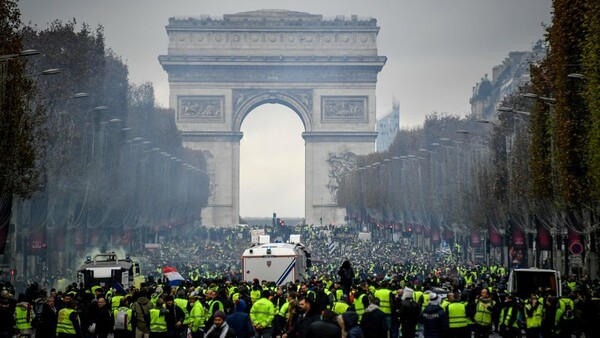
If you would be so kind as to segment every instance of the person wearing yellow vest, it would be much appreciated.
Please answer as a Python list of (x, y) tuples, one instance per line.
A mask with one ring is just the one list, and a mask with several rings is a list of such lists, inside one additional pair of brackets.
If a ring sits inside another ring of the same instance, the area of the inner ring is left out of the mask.
[(449, 328), (448, 336), (454, 338), (470, 338), (471, 334), (468, 325), (469, 325), (469, 321), (466, 314), (466, 304), (457, 299), (454, 293), (448, 293), (446, 299), (447, 297), (448, 302), (446, 305), (445, 310), (448, 316)]
[(566, 297), (561, 297), (558, 301), (559, 308), (562, 310), (563, 314), (562, 318), (561, 329), (562, 335), (569, 338), (575, 329), (575, 304), (572, 298)]
[(178, 329), (180, 332), (182, 338), (185, 338), (189, 325), (191, 319), (189, 315), (188, 304), (188, 300), (185, 293), (185, 290), (181, 289), (177, 291), (177, 295), (174, 301), (177, 306), (183, 311), (185, 317), (182, 323)]
[(548, 296), (546, 300), (546, 304), (542, 320), (542, 337), (561, 337), (561, 330), (562, 324), (563, 312), (558, 305), (558, 298), (555, 296)]
[(252, 290), (250, 293), (250, 295), (252, 303), (256, 302), (261, 296), (262, 288), (259, 284), (255, 284), (254, 286), (253, 284)]
[(333, 303), (332, 308), (331, 310), (338, 315), (340, 315), (346, 312), (350, 306), (348, 302), (348, 296), (344, 294), (343, 293), (339, 300)]
[(285, 332), (290, 329), (291, 324), (293, 324), (294, 316), (297, 310), (298, 301), (297, 301), (295, 292), (288, 292), (286, 299), (286, 303), (283, 304), (280, 310), (276, 315), (274, 320), (280, 322), (275, 329), (278, 331), (273, 333), (276, 335), (281, 335)]
[(163, 307), (163, 299), (159, 298), (156, 303), (156, 307), (150, 309), (150, 326), (149, 324), (150, 333), (149, 338), (167, 338), (167, 324), (165, 316), (169, 311)]
[(197, 295), (191, 295), (188, 299), (188, 307), (190, 307), (189, 314), (189, 327), (191, 331), (192, 338), (202, 338), (204, 334), (206, 312), (204, 308), (202, 303)]
[(250, 311), (250, 318), (254, 327), (256, 331), (256, 336), (254, 337), (260, 338), (264, 337), (266, 338), (270, 338), (272, 334), (272, 322), (275, 316), (275, 309), (273, 303), (268, 299), (270, 296), (270, 292), (267, 290), (262, 290), (261, 297), (257, 301), (252, 304)]
[(81, 328), (80, 319), (78, 314), (76, 310), (77, 306), (77, 302), (73, 300), (68, 301), (70, 302), (65, 303), (65, 307), (58, 312), (58, 315), (56, 331), (56, 338), (83, 338), (83, 334)]
[(524, 316), (522, 315), (521, 308), (515, 299), (516, 295), (511, 294), (507, 294), (504, 303), (500, 312), (500, 332), (503, 337), (510, 338), (515, 338), (520, 337), (521, 329), (521, 321)]
[[(132, 310), (129, 306), (127, 298), (123, 297), (119, 297), (119, 307), (113, 310), (114, 325), (113, 328), (114, 338), (132, 338), (133, 333), (132, 318)], [(116, 296), (111, 300), (114, 301)]]
[[(357, 314), (359, 318), (359, 323), (361, 323), (363, 314), (365, 313), (366, 309), (369, 305), (368, 288), (368, 284), (364, 283), (357, 289), (351, 306)], [(377, 306), (379, 309), (379, 300)]]
[(117, 293), (118, 294), (116, 294), (110, 298), (111, 309), (112, 313), (113, 311), (120, 307), (120, 305), (121, 299), (126, 298), (122, 295)]
[(496, 305), (496, 303), (490, 296), (489, 290), (487, 288), (483, 288), (480, 292), (479, 297), (475, 301), (475, 313), (473, 317), (473, 323), (474, 321), (473, 329), (475, 334), (475, 338), (488, 338), (491, 332), (492, 322), (492, 313)]
[(19, 336), (32, 336), (33, 332), (32, 322), (35, 316), (33, 309), (33, 307), (30, 303), (26, 302), (23, 295), (19, 300), (15, 308), (15, 313), (14, 315), (16, 323), (16, 327), (19, 332)]
[(543, 304), (540, 304), (539, 299), (536, 294), (531, 294), (530, 298), (525, 302), (524, 311), (525, 309), (526, 331), (527, 337), (540, 337), (541, 333), (541, 327), (543, 315)]
[(208, 290), (206, 294), (206, 299), (208, 310), (205, 317), (206, 319), (205, 325), (208, 327), (213, 324), (213, 316), (216, 311), (225, 311), (225, 307), (223, 302), (224, 300), (219, 299), (216, 291), (212, 290)]

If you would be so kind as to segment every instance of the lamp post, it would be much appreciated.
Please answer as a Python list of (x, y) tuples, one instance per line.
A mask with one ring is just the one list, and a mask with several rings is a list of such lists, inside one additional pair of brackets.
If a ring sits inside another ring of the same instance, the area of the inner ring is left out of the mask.
[[(39, 50), (29, 49), (17, 53), (0, 55), (0, 109), (11, 116), (13, 125), (2, 126), (13, 132), (7, 135), (3, 145), (7, 149), (2, 149), (4, 162), (8, 164), (6, 168), (2, 167), (3, 175), (2, 192), (0, 198), (0, 229), (6, 232), (8, 238), (8, 229), (10, 223), (14, 224), (14, 229), (12, 243), (10, 250), (10, 264), (14, 267), (19, 266), (19, 270), (27, 279), (28, 269), (27, 264), (29, 243), (27, 241), (29, 229), (20, 224), (22, 220), (18, 219), (17, 214), (12, 212), (14, 207), (13, 201), (14, 185), (22, 176), (17, 172), (34, 168), (35, 164), (25, 161), (24, 167), (14, 167), (26, 155), (22, 148), (35, 149), (31, 141), (18, 141), (23, 133), (31, 133), (32, 128), (24, 128), (29, 116), (19, 101), (14, 106), (10, 96), (33, 91), (31, 85), (24, 78), (52, 75), (59, 73), (59, 69), (48, 69), (39, 74), (29, 75), (25, 74), (22, 66), (15, 72), (11, 73), (9, 68), (11, 61), (40, 54)], [(21, 242), (21, 261), (17, 262), (17, 242)], [(31, 127), (36, 128), (32, 123)], [(19, 146), (22, 146), (18, 152)], [(3, 248), (5, 243), (2, 243)]]

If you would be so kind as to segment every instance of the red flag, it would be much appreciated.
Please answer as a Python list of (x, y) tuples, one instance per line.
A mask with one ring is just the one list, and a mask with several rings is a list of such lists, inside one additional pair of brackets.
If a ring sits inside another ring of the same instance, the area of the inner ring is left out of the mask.
[(545, 228), (542, 224), (537, 224), (537, 242), (539, 250), (552, 250), (552, 240), (551, 235), (549, 230)]
[(471, 243), (470, 241), (471, 247), (480, 247), (481, 243), (480, 239), (480, 235), (479, 232), (475, 231), (471, 232), (471, 239), (470, 237)]
[(490, 246), (495, 247), (499, 247), (503, 246), (502, 234), (498, 231), (496, 227), (490, 224), (489, 223), (488, 227)]
[(433, 244), (440, 244), (441, 240), (440, 231), (439, 227), (435, 226), (432, 226), (431, 229), (431, 240)]
[(516, 248), (520, 248), (520, 249), (525, 247), (525, 235), (524, 231), (519, 228), (515, 225), (512, 225), (511, 234), (512, 232), (512, 238), (511, 236), (512, 242), (512, 247)]

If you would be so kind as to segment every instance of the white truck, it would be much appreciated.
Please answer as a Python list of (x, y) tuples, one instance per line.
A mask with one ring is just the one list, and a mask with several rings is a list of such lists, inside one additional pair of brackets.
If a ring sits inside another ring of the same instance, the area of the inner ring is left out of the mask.
[(552, 295), (559, 297), (562, 296), (560, 273), (556, 270), (532, 268), (525, 268), (521, 269), (514, 269), (510, 272), (508, 281), (507, 290), (509, 293), (516, 292), (521, 299), (528, 299), (532, 293), (538, 293), (538, 290), (543, 290), (552, 289)]
[(96, 254), (93, 258), (88, 256), (86, 260), (78, 270), (78, 280), (83, 283), (84, 287), (88, 288), (94, 285), (107, 285), (113, 287), (112, 283), (117, 282), (125, 289), (133, 285), (135, 277), (140, 275), (140, 268), (138, 263), (133, 260), (128, 256), (124, 258), (120, 258), (113, 252)]
[(298, 280), (305, 280), (307, 276), (307, 268), (310, 267), (310, 255), (302, 244), (296, 243), (264, 243), (260, 244), (256, 244), (245, 250), (241, 258), (242, 264), (243, 277), (244, 281), (252, 282), (255, 278), (259, 280), (274, 281), (278, 286), (290, 282), (294, 282)]

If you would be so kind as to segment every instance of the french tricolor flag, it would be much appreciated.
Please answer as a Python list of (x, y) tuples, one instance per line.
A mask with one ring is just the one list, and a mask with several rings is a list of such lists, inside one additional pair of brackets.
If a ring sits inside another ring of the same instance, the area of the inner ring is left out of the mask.
[(171, 267), (163, 267), (162, 270), (163, 274), (169, 281), (169, 285), (174, 286), (178, 286), (184, 279), (181, 275), (175, 268)]

